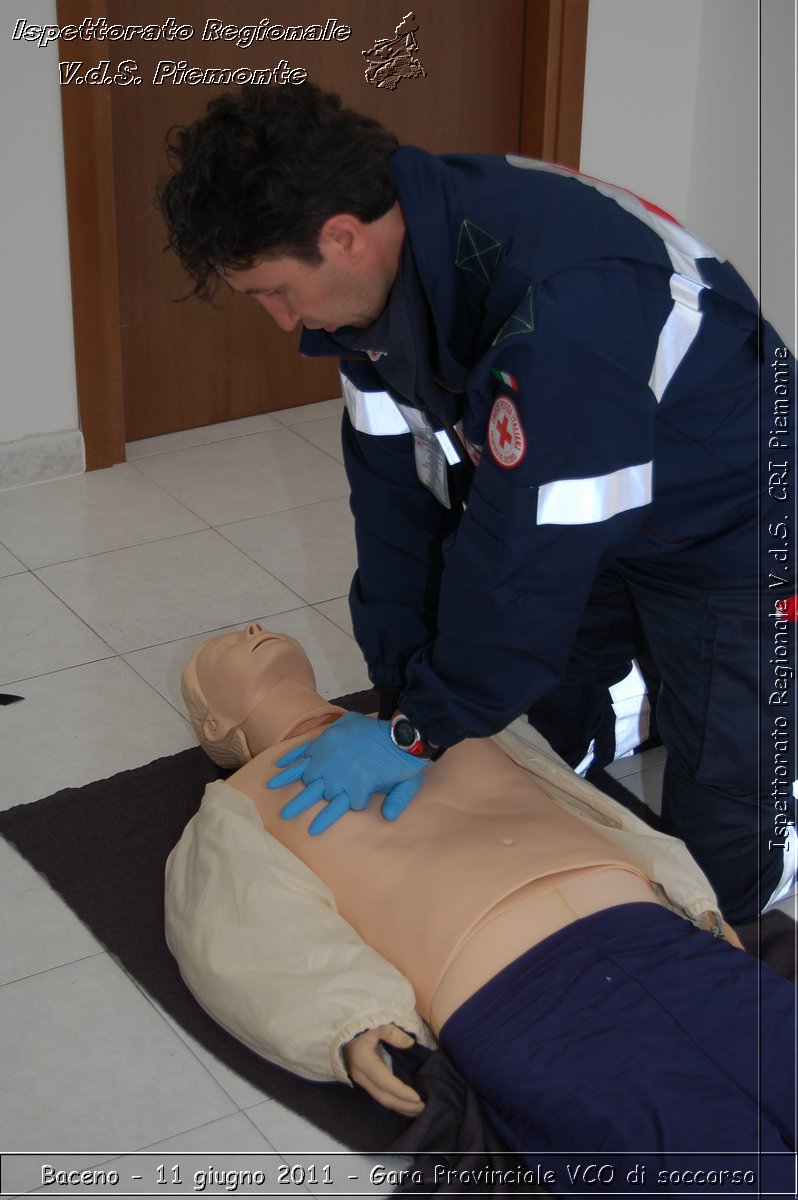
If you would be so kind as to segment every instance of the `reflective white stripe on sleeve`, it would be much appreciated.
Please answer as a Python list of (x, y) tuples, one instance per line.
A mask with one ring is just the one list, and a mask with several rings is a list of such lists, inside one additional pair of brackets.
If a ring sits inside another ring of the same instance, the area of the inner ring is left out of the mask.
[(341, 374), (343, 398), (353, 425), (359, 432), (379, 436), (409, 433), (409, 428), (393, 399), (387, 392), (363, 391), (357, 388), (345, 375)]
[(601, 194), (613, 200), (622, 208), (639, 219), (660, 236), (669, 248), (677, 249), (686, 255), (696, 258), (713, 258), (721, 262), (726, 261), (717, 251), (691, 231), (653, 210), (640, 197), (624, 188), (593, 177), (584, 175), (569, 168), (560, 165), (513, 155), (506, 155), (506, 160), (511, 166), (553, 174), (572, 179), (582, 184), (593, 188)]
[(660, 333), (649, 384), (659, 404), (666, 389), (681, 364), (700, 328), (702, 314), (699, 308), (699, 296), (705, 285), (683, 273), (681, 267), (690, 270), (691, 275), (699, 275), (697, 265), (692, 259), (688, 262), (676, 261), (676, 256), (671, 254), (677, 269), (670, 279), (670, 291), (674, 302), (673, 307)]
[(507, 160), (510, 165), (566, 177), (593, 188), (644, 223), (662, 239), (675, 271), (669, 283), (674, 306), (661, 332), (649, 384), (659, 402), (697, 334), (702, 316), (698, 310), (698, 296), (704, 287), (696, 259), (713, 258), (721, 262), (725, 261), (719, 253), (696, 235), (648, 206), (641, 198), (623, 188), (558, 165), (508, 154)]
[(599, 523), (619, 513), (650, 503), (652, 498), (652, 462), (620, 469), (605, 475), (590, 478), (553, 481), (538, 488), (537, 525), (577, 525)]

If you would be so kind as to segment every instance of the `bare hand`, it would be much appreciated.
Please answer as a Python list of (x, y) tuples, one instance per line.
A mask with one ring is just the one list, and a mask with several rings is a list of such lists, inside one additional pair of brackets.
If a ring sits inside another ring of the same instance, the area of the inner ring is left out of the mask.
[(393, 1024), (386, 1024), (366, 1031), (350, 1041), (342, 1050), (350, 1078), (382, 1105), (407, 1117), (417, 1117), (426, 1106), (416, 1091), (395, 1077), (380, 1055), (379, 1046), (380, 1041), (403, 1050), (415, 1044), (413, 1038)]

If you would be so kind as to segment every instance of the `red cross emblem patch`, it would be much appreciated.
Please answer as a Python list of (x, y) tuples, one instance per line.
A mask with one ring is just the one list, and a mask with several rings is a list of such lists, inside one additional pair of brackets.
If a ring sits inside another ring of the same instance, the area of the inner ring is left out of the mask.
[(513, 401), (508, 396), (498, 396), (493, 405), (488, 424), (488, 442), (492, 455), (500, 467), (512, 468), (518, 465), (524, 457), (526, 449), (526, 439)]

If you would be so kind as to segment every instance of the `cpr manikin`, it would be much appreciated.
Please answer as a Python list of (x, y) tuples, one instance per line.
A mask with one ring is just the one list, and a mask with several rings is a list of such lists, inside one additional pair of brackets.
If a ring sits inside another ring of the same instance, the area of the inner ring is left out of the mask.
[[(656, 931), (664, 920), (671, 937), (687, 934), (712, 963), (721, 955), (723, 972), (746, 977), (755, 963), (725, 943), (737, 939), (722, 924), (710, 886), (679, 843), (658, 835), (512, 730), (494, 739), (461, 742), (428, 768), (418, 797), (395, 824), (384, 820), (377, 801), (357, 818), (339, 820), (319, 838), (307, 835), (314, 813), (284, 821), (279, 812), (294, 792), (268, 790), (278, 757), (317, 735), (343, 715), (318, 695), (311, 666), (297, 641), (252, 623), (242, 630), (212, 638), (195, 651), (183, 675), (183, 695), (201, 742), (215, 762), (240, 768), (225, 782), (213, 782), (167, 865), (166, 932), (187, 986), (218, 1021), (262, 1055), (308, 1078), (354, 1080), (380, 1102), (411, 1117), (423, 1107), (419, 1095), (394, 1077), (380, 1050), (380, 1042), (406, 1047), (413, 1038), (432, 1046), (439, 1039), (477, 1091), (510, 1147), (524, 1152), (533, 1100), (516, 1099), (501, 1119), (476, 1067), (459, 1058), (448, 1034), (512, 971), (581, 931), (597, 929), (608, 920), (624, 933), (639, 921)], [(651, 1150), (724, 1149), (724, 1145), (659, 1145), (661, 1122), (656, 1097), (649, 1099)], [(535, 1112), (537, 1148), (568, 1148), (566, 1130), (545, 1128), (546, 1113)], [(552, 1041), (540, 1018), (529, 1019), (527, 1033)], [(624, 1149), (621, 1115), (608, 1146)], [(507, 1049), (501, 1035), (486, 1051), (489, 1061)], [(702, 1139), (693, 1117), (685, 1118), (692, 1139)], [(747, 1147), (747, 1130), (737, 1128), (738, 1146)], [(729, 1021), (741, 1012), (739, 1000), (729, 1007)], [(668, 1030), (657, 1033), (658, 1046), (667, 1046)], [(652, 1018), (640, 1011), (641, 1026), (651, 1027)], [(307, 965), (305, 986), (296, 965)], [(635, 939), (659, 939), (652, 931)]]

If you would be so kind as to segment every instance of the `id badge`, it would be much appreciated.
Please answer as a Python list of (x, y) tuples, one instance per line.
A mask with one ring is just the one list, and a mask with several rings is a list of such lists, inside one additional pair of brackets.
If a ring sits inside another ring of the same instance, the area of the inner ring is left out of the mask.
[(414, 432), (414, 452), (417, 475), (422, 485), (429, 489), (438, 501), (445, 507), (450, 508), (451, 504), (449, 494), (447, 464), (445, 454), (433, 432), (427, 433)]
[(448, 478), (447, 464), (455, 465), (461, 460), (445, 430), (435, 431), (430, 421), (420, 410), (397, 403), (397, 406), (410, 429), (414, 439), (414, 453), (416, 470), (419, 480), (435, 497), (444, 507), (451, 508)]

